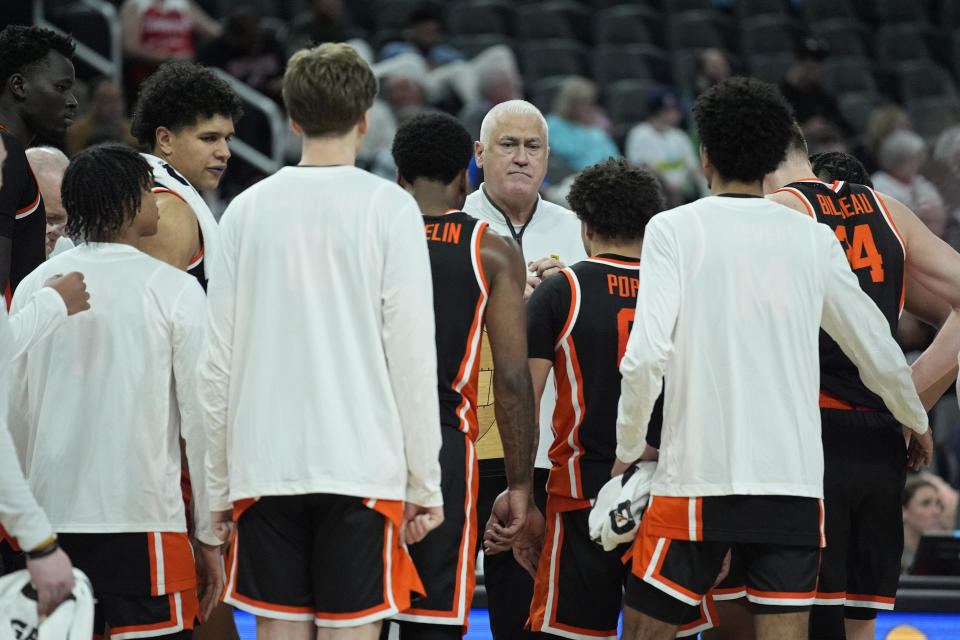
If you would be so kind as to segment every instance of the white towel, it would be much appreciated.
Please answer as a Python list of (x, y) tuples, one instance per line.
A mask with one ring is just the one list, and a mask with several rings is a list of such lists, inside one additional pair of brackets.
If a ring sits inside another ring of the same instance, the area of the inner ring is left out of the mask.
[(611, 479), (601, 489), (590, 512), (588, 520), (591, 538), (607, 551), (612, 550), (621, 544), (634, 541), (642, 517), (649, 500), (652, 477), (657, 465), (654, 461), (635, 462), (621, 475)]
[(93, 632), (94, 603), (92, 588), (88, 579), (82, 571), (74, 568), (75, 585), (70, 597), (58, 606), (53, 613), (38, 624), (36, 592), (30, 583), (29, 573), (25, 569), (0, 577), (0, 640), (35, 640), (39, 637), (45, 640), (90, 640)]

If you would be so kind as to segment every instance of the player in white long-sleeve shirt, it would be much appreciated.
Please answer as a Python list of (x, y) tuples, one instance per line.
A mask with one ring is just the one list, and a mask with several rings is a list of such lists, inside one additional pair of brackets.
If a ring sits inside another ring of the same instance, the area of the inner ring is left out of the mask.
[(644, 450), (646, 425), (668, 369), (660, 456), (648, 506), (633, 551), (633, 567), (626, 595), (625, 638), (671, 638), (684, 607), (698, 603), (714, 580), (730, 548), (738, 554), (753, 613), (758, 638), (806, 639), (809, 607), (813, 603), (820, 547), (824, 546), (822, 500), (823, 456), (820, 438), (818, 334), (821, 325), (859, 367), (864, 383), (882, 398), (895, 417), (930, 445), (927, 418), (913, 385), (909, 369), (881, 312), (860, 288), (832, 231), (803, 215), (762, 198), (762, 178), (783, 159), (792, 126), (791, 111), (774, 86), (740, 77), (723, 82), (701, 95), (694, 107), (712, 196), (656, 216), (646, 227), (635, 320), (621, 366), (623, 378), (618, 420), (617, 473)]
[[(52, 274), (76, 270), (84, 272), (93, 303), (92, 311), (73, 316), (14, 362), (10, 423), (29, 484), (66, 550), (91, 579), (98, 602), (99, 632), (108, 627), (113, 638), (134, 638), (148, 631), (156, 635), (183, 636), (214, 607), (222, 588), (218, 538), (212, 533), (203, 482), (194, 487), (196, 535), (200, 543), (195, 568), (180, 489), (180, 437), (184, 438), (192, 474), (202, 478), (205, 441), (195, 378), (196, 365), (203, 339), (204, 295), (196, 279), (137, 250), (138, 238), (155, 232), (158, 218), (149, 164), (133, 150), (123, 145), (106, 145), (85, 150), (74, 158), (64, 177), (63, 199), (70, 216), (71, 231), (81, 231), (88, 242), (41, 265), (22, 281), (11, 306), (16, 311)], [(200, 570), (200, 602), (196, 595)]]
[(439, 456), (440, 434), (431, 274), (419, 207), (402, 188), (353, 167), (355, 155), (368, 128), (368, 112), (376, 92), (376, 78), (354, 50), (343, 44), (326, 44), (296, 53), (288, 63), (282, 92), (294, 131), (303, 137), (301, 164), (285, 168), (239, 195), (222, 217), (220, 247), (208, 284), (210, 314), (200, 378), (209, 441), (208, 478), (215, 525), (226, 540), (233, 528), (231, 508), (238, 512), (225, 601), (256, 615), (259, 638), (314, 638), (319, 625), (325, 637), (376, 638), (383, 619), (409, 607), (411, 591), (422, 587), (402, 542), (416, 542), (442, 521)]
[[(70, 562), (65, 553), (61, 550), (48, 520), (31, 493), (22, 472), (6, 423), (12, 343), (7, 315), (0, 313), (0, 528), (15, 539), (26, 552), (31, 581), (38, 593), (38, 614), (47, 615), (70, 594), (74, 581)], [(0, 168), (5, 160), (6, 151), (3, 143), (0, 139)], [(0, 172), (0, 185), (2, 185), (2, 172)]]

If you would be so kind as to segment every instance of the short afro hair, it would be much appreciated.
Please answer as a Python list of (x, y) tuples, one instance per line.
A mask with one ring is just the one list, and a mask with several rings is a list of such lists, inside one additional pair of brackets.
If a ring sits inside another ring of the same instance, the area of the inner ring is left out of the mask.
[(131, 132), (145, 150), (152, 150), (156, 143), (156, 129), (162, 126), (176, 133), (188, 126), (193, 126), (201, 119), (211, 118), (218, 115), (231, 118), (235, 123), (243, 114), (242, 101), (228, 84), (210, 69), (194, 63), (183, 61), (172, 61), (162, 65), (141, 84), (133, 113)]
[(792, 109), (774, 85), (753, 78), (733, 77), (722, 81), (701, 94), (693, 105), (693, 112), (701, 143), (710, 161), (722, 180), (734, 180), (751, 183), (762, 180), (765, 175), (775, 170), (783, 160), (792, 134), (793, 120)]
[(473, 154), (473, 140), (471, 135), (457, 119), (447, 114), (437, 113), (416, 116), (399, 127), (393, 141), (392, 154), (400, 175), (411, 184), (419, 178), (437, 181), (443, 184), (449, 184), (466, 170)]
[(42, 62), (51, 51), (55, 51), (70, 59), (74, 53), (75, 45), (72, 39), (50, 30), (31, 26), (7, 25), (0, 33), (0, 80), (5, 88), (10, 77), (17, 73), (27, 73)]
[(843, 181), (867, 186), (873, 189), (873, 184), (869, 174), (864, 166), (856, 157), (844, 152), (833, 151), (814, 154), (810, 159), (814, 174), (821, 180), (826, 182)]
[(64, 174), (61, 189), (62, 203), (68, 215), (67, 232), (72, 236), (83, 236), (88, 242), (107, 242), (113, 240), (122, 227), (136, 216), (142, 204), (143, 193), (152, 189), (153, 175), (149, 164), (137, 151), (128, 145), (117, 143), (107, 143), (90, 147), (79, 152), (71, 161)]
[(566, 199), (579, 219), (604, 238), (630, 241), (642, 238), (647, 222), (664, 208), (664, 199), (657, 176), (650, 171), (633, 164), (622, 158), (610, 158), (582, 170), (574, 181)]

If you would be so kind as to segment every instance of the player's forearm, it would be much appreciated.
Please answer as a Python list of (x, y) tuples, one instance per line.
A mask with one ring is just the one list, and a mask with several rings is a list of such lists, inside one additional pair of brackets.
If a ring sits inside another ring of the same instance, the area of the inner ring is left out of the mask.
[(9, 534), (17, 539), (19, 546), (24, 549), (32, 549), (51, 537), (54, 533), (44, 513), (33, 496), (23, 475), (5, 420), (0, 420), (0, 522)]
[(50, 287), (42, 287), (22, 305), (17, 301), (11, 308), (10, 322), (13, 347), (13, 359), (20, 357), (34, 344), (48, 335), (65, 321), (67, 317), (67, 309), (60, 295)]
[(925, 409), (929, 410), (956, 379), (958, 368), (957, 356), (960, 351), (960, 309), (953, 309), (932, 343), (917, 359), (911, 367), (913, 381)]
[(539, 436), (536, 413), (534, 409), (533, 390), (529, 372), (525, 366), (513, 370), (503, 371), (501, 367), (495, 370), (493, 382), (495, 402), (495, 415), (504, 452), (505, 471), (508, 485), (512, 488), (532, 487), (532, 477)]

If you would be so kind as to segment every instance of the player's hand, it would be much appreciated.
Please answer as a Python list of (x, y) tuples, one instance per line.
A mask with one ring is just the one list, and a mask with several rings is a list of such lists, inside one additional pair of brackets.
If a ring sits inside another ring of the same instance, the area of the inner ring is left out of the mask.
[(611, 478), (613, 478), (621, 475), (630, 467), (632, 463), (624, 462), (617, 457), (611, 470)]
[(227, 543), (232, 539), (236, 531), (236, 524), (233, 520), (233, 510), (224, 510), (222, 511), (211, 511), (211, 528), (213, 532), (222, 542)]
[(567, 266), (558, 259), (553, 257), (545, 257), (538, 260), (529, 262), (528, 265), (528, 271), (538, 277), (541, 281), (558, 273)]
[(509, 549), (521, 533), (526, 523), (530, 507), (532, 503), (530, 488), (513, 488), (505, 491), (498, 495), (493, 504), (490, 516), (485, 526), (483, 538), (484, 552), (492, 555)]
[(720, 571), (711, 588), (715, 588), (728, 576), (731, 564), (731, 550), (728, 550), (722, 563)]
[(440, 525), (444, 521), (443, 507), (423, 507), (410, 503), (405, 503), (403, 519), (399, 534), (400, 541), (405, 544), (413, 544), (419, 542), (431, 531)]
[(541, 279), (534, 275), (527, 276), (523, 297), (524, 303), (528, 300), (532, 294), (534, 289), (540, 284)]
[(83, 275), (78, 272), (72, 272), (65, 275), (58, 274), (48, 279), (45, 284), (53, 289), (61, 296), (67, 309), (68, 316), (86, 310), (90, 309), (89, 298)]
[(38, 616), (43, 617), (50, 615), (72, 592), (74, 585), (74, 578), (71, 561), (61, 548), (49, 555), (38, 559), (27, 559), (26, 566), (30, 576), (30, 580), (38, 594)]
[(531, 500), (531, 509), (528, 513), (526, 526), (513, 544), (513, 554), (516, 561), (535, 579), (538, 565), (542, 550), (545, 533), (545, 521), (543, 516)]
[(205, 622), (213, 612), (223, 593), (224, 587), (224, 582), (221, 547), (217, 545), (208, 545), (198, 541), (195, 546), (196, 564), (198, 579), (198, 588), (197, 593), (200, 605), (199, 615), (201, 623)]
[(934, 446), (932, 436), (932, 429), (929, 428), (924, 434), (920, 435), (906, 427), (901, 426), (907, 449), (906, 463), (908, 467), (916, 471), (920, 469), (921, 465), (929, 465), (932, 460)]

